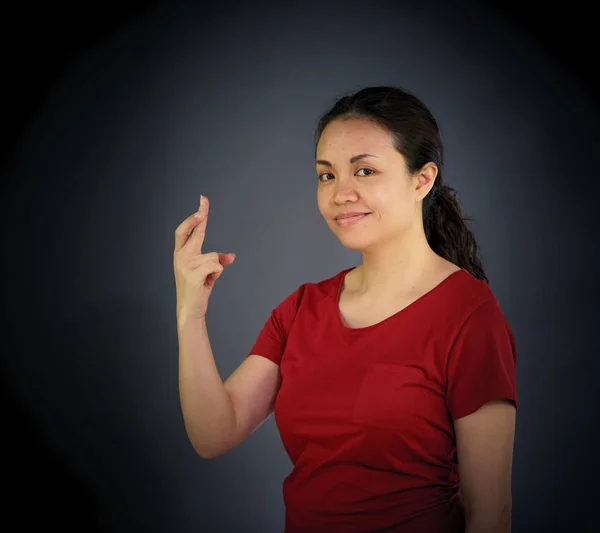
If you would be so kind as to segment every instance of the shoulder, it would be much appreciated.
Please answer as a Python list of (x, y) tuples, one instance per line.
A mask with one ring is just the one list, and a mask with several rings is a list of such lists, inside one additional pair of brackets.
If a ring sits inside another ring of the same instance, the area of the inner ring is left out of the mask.
[(457, 315), (454, 324), (454, 344), (459, 338), (475, 340), (480, 344), (494, 343), (499, 346), (504, 345), (512, 351), (516, 351), (515, 339), (510, 325), (504, 313), (498, 300), (489, 284), (472, 276), (469, 272), (463, 270), (456, 286), (455, 298), (456, 302), (450, 307), (459, 306), (453, 310)]
[(489, 284), (475, 277), (465, 269), (462, 269), (453, 275), (453, 283), (448, 284), (448, 290), (447, 294), (448, 300), (451, 304), (450, 307), (453, 313), (460, 311), (459, 315), (468, 315), (481, 306), (492, 305), (498, 305), (498, 302)]
[(504, 326), (508, 325), (498, 300), (489, 284), (476, 278), (465, 269), (461, 269), (452, 276), (451, 283), (447, 283), (442, 295), (444, 302), (438, 309), (439, 314), (437, 318), (449, 326), (446, 330), (453, 336), (466, 327), (486, 327), (486, 325), (498, 324)]

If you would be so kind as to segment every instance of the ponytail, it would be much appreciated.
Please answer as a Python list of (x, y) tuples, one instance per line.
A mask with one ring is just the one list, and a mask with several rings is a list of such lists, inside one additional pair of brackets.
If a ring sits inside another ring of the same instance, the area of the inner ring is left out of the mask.
[(434, 252), (469, 272), (476, 278), (489, 283), (488, 279), (485, 274), (480, 256), (480, 251), (473, 233), (468, 226), (466, 222), (472, 222), (471, 218), (464, 216), (458, 199), (456, 190), (441, 183), (437, 179), (431, 192), (425, 197), (423, 205), (423, 221), (426, 238), (430, 246)]

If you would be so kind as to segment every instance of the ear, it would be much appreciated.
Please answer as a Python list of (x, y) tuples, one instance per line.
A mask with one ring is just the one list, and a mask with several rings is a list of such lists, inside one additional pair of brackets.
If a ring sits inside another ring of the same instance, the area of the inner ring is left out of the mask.
[(436, 164), (432, 162), (427, 162), (415, 175), (415, 189), (417, 200), (422, 200), (429, 193), (433, 186), (438, 173), (438, 168)]

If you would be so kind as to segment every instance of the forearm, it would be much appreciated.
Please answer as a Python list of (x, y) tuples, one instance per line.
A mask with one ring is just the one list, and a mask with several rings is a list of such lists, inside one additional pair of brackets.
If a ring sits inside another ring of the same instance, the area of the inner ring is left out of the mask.
[(501, 508), (490, 510), (466, 510), (466, 524), (465, 533), (511, 533), (511, 518), (512, 514), (510, 504)]
[(179, 393), (186, 431), (191, 442), (198, 454), (205, 458), (213, 457), (219, 455), (233, 437), (236, 425), (234, 407), (217, 368), (210, 344), (205, 320), (183, 320), (178, 320), (179, 358)]

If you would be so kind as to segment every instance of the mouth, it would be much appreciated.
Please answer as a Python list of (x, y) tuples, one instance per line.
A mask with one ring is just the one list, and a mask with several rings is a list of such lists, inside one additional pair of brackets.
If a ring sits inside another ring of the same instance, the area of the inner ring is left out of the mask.
[(341, 218), (335, 218), (335, 222), (338, 226), (345, 227), (353, 226), (359, 222), (363, 219), (369, 216), (372, 213), (365, 213), (359, 214), (354, 216)]

